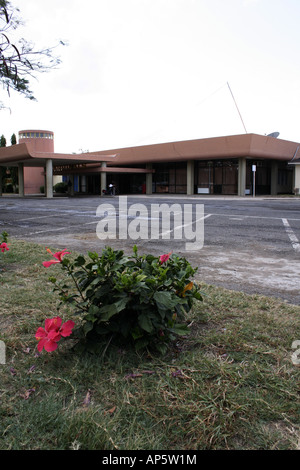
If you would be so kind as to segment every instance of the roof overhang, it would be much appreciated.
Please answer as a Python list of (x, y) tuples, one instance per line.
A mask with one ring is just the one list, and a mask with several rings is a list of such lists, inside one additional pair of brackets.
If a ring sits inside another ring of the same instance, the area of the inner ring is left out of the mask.
[(269, 136), (253, 134), (236, 135), (201, 139), (158, 144), (78, 154), (67, 154), (36, 152), (26, 143), (19, 144), (4, 148), (0, 148), (0, 166), (16, 166), (19, 162), (28, 167), (45, 167), (47, 159), (52, 159), (54, 166), (89, 164), (96, 163), (100, 167), (101, 162), (107, 162), (107, 172), (109, 167), (117, 167), (115, 171), (122, 166), (131, 165), (144, 165), (148, 163), (185, 161), (190, 160), (202, 160), (229, 159), (243, 157), (250, 159), (267, 159), (291, 162), (296, 155), (299, 143), (280, 139)]
[(27, 143), (21, 143), (23, 144), (18, 144), (7, 147), (0, 148), (0, 166), (17, 166), (18, 163), (22, 163), (27, 167), (45, 167), (46, 160), (52, 159), (54, 165), (61, 165), (89, 163), (96, 163), (100, 164), (103, 162), (110, 162), (117, 156), (113, 154), (100, 155), (91, 153), (73, 154), (38, 152), (34, 151)]
[(110, 152), (117, 155), (115, 160), (109, 164), (110, 166), (123, 164), (124, 165), (178, 161), (227, 159), (243, 157), (251, 159), (268, 159), (286, 161), (291, 161), (300, 143), (280, 139), (269, 136), (265, 136), (254, 134), (244, 134), (242, 135), (236, 135), (166, 143), (141, 146), (110, 150), (105, 152), (93, 152), (98, 155), (105, 155), (105, 153)]

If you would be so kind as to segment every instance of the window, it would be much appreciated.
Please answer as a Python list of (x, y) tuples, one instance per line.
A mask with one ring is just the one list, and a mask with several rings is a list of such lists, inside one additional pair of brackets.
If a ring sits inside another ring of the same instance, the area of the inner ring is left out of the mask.
[(31, 138), (42, 138), (53, 139), (53, 134), (40, 132), (23, 132), (19, 133), (19, 137), (20, 139)]

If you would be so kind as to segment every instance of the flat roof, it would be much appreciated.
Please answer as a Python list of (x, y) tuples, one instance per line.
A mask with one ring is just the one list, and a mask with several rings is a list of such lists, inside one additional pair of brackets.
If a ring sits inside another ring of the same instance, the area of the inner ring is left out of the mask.
[(60, 165), (107, 162), (107, 166), (137, 165), (149, 163), (178, 161), (197, 160), (226, 159), (244, 157), (252, 159), (270, 159), (290, 162), (297, 153), (300, 143), (280, 139), (269, 136), (264, 136), (256, 134), (237, 135), (200, 139), (156, 144), (94, 152), (78, 154), (70, 154), (39, 152), (35, 151), (29, 142), (0, 148), (0, 166), (16, 166), (18, 162), (31, 167), (44, 166), (47, 159), (52, 159), (54, 165)]
[(112, 153), (117, 155), (116, 158), (110, 165), (146, 163), (196, 160), (226, 159), (244, 157), (252, 159), (269, 159), (291, 161), (296, 152), (300, 143), (289, 141), (268, 136), (264, 136), (256, 134), (242, 134), (184, 141), (173, 142), (107, 150), (93, 153), (100, 155), (105, 155), (105, 153)]

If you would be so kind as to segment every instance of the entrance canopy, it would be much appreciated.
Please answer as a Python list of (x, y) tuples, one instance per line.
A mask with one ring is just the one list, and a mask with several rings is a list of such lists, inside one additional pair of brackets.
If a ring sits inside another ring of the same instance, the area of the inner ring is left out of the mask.
[[(37, 168), (39, 167), (46, 168), (45, 176), (46, 196), (53, 197), (53, 178), (54, 170), (57, 169), (56, 174), (63, 174), (63, 169), (68, 170), (72, 169), (79, 173), (86, 165), (92, 164), (96, 164), (100, 167), (105, 166), (117, 156), (115, 155), (96, 155), (88, 153), (76, 154), (63, 154), (48, 152), (42, 152), (36, 151), (30, 143), (22, 143), (0, 149), (0, 166), (11, 167), (18, 166), (19, 195), (24, 197), (24, 168)], [(0, 177), (0, 197), (2, 194), (2, 182)]]
[[(153, 173), (152, 169), (109, 166), (107, 165), (113, 165), (118, 156), (117, 154), (101, 154), (96, 153), (68, 154), (36, 151), (31, 142), (13, 145), (9, 147), (0, 148), (0, 167), (18, 167), (19, 185), (19, 194), (24, 197), (24, 168), (36, 168), (41, 167), (46, 169), (46, 181), (45, 181), (47, 197), (53, 197), (53, 175), (57, 175), (96, 174), (101, 174), (101, 189), (106, 188), (106, 173)], [(2, 195), (1, 178), (0, 179), (0, 196)]]
[(99, 163), (112, 161), (116, 156), (115, 154), (111, 155), (99, 155), (91, 153), (73, 154), (50, 153), (46, 152), (38, 152), (33, 150), (29, 144), (22, 143), (22, 144), (13, 145), (9, 147), (0, 148), (0, 166), (18, 166), (19, 163), (23, 163), (27, 167), (45, 167), (47, 159), (52, 159), (54, 165), (61, 165), (89, 163)]

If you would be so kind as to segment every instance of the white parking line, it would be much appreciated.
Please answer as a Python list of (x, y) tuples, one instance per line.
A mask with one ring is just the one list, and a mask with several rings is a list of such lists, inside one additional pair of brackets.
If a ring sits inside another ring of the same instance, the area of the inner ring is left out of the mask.
[[(27, 234), (28, 235), (33, 235), (37, 234), (46, 233), (52, 231), (57, 231), (66, 230), (70, 229), (70, 226), (66, 227), (62, 227), (50, 229), (46, 229), (46, 230), (32, 232)], [(95, 221), (87, 223), (81, 224), (82, 226), (95, 224), (99, 222), (99, 220), (95, 220)], [(77, 227), (77, 224), (76, 226), (73, 227)]]
[(56, 214), (52, 214), (54, 215), (49, 215), (41, 216), (33, 217), (22, 219), (18, 219), (17, 222), (21, 222), (30, 220), (34, 220), (44, 218), (54, 217), (58, 215)]
[(294, 232), (290, 226), (289, 222), (284, 218), (282, 218), (282, 220), (284, 227), (291, 242), (293, 248), (296, 252), (300, 252), (300, 245), (299, 241)]
[[(233, 218), (237, 218), (235, 219), (241, 218), (241, 220), (248, 219), (246, 218), (252, 219), (250, 218), (258, 219), (277, 220), (282, 220), (282, 218), (280, 217), (271, 217), (255, 215), (244, 215), (240, 214), (232, 215), (234, 214), (215, 213), (210, 214), (213, 216), (226, 217)], [(300, 218), (289, 218), (289, 220), (296, 221), (300, 221)]]
[(66, 230), (69, 227), (61, 227), (59, 228), (49, 229), (45, 230), (32, 232), (27, 234), (27, 236), (29, 235), (33, 235), (38, 234), (51, 232), (56, 231)]
[[(207, 215), (198, 219), (197, 220), (190, 223), (185, 224), (181, 226), (177, 227), (176, 228), (178, 230), (183, 228), (183, 229), (194, 224), (196, 224), (200, 221), (210, 217), (213, 214), (207, 214)], [(160, 235), (164, 238), (167, 235), (173, 232), (175, 229), (175, 227), (174, 227), (171, 229), (161, 233)]]

